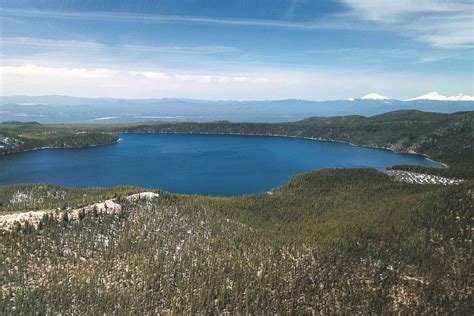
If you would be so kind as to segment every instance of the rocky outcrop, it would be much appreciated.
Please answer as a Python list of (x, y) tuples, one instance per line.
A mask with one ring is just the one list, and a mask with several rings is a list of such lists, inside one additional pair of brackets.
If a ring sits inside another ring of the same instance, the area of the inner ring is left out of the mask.
[[(118, 214), (122, 212), (122, 204), (117, 203), (116, 199), (110, 199), (103, 202), (94, 203), (86, 206), (70, 210), (63, 211), (59, 210), (48, 210), (28, 211), (0, 216), (0, 228), (6, 229), (10, 229), (17, 223), (24, 226), (27, 223), (33, 226), (37, 227), (42, 218), (47, 215), (57, 219), (64, 218), (66, 215), (68, 220), (78, 220), (81, 216), (85, 216), (91, 214)], [(124, 197), (128, 201), (136, 201), (141, 199), (148, 200), (159, 197), (159, 193), (149, 192), (143, 192)]]

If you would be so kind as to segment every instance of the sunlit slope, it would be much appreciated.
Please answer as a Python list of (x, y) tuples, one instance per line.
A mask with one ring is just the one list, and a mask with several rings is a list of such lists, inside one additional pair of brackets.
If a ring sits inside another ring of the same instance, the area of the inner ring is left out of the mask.
[[(1, 308), (2, 313), (46, 313), (130, 313), (161, 312), (210, 313), (214, 312), (257, 313), (262, 311), (285, 312), (381, 313), (385, 312), (468, 313), (471, 305), (470, 272), (472, 267), (470, 234), (473, 212), (472, 182), (467, 182), (458, 186), (414, 185), (394, 182), (382, 173), (370, 170), (321, 170), (295, 177), (286, 185), (270, 194), (254, 195), (232, 198), (218, 198), (161, 194), (159, 198), (130, 202), (120, 199), (124, 212), (113, 215), (87, 216), (80, 221), (44, 220), (39, 231), (29, 227), (0, 233), (3, 301)], [(28, 192), (29, 186), (15, 186), (16, 191)]]

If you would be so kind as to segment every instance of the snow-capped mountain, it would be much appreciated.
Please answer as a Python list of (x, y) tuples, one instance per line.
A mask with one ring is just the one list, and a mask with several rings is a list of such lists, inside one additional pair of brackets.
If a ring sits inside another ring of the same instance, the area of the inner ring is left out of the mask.
[(406, 101), (427, 100), (442, 101), (447, 101), (448, 97), (442, 95), (435, 91), (436, 92), (431, 92), (421, 96), (409, 99), (403, 100)]
[(429, 100), (432, 101), (474, 101), (474, 97), (472, 96), (465, 95), (461, 93), (457, 94), (458, 95), (446, 96), (442, 95), (437, 92), (430, 92), (430, 93), (414, 98), (408, 99), (403, 101)]
[(459, 94), (448, 97), (448, 101), (474, 101), (474, 96), (470, 96), (459, 93)]
[(376, 93), (371, 93), (367, 95), (362, 97), (361, 99), (364, 100), (388, 100), (391, 98), (386, 97)]

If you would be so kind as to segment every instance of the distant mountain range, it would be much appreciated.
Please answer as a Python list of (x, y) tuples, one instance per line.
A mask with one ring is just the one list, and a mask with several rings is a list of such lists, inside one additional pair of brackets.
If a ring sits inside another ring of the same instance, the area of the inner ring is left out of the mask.
[[(404, 100), (405, 101), (416, 101), (420, 100), (439, 101), (474, 101), (474, 96), (469, 96), (462, 93), (456, 94), (458, 95), (446, 96), (442, 95), (437, 92), (431, 92), (424, 95), (417, 97)], [(376, 93), (371, 93), (359, 99), (366, 100), (395, 100)], [(353, 98), (347, 99), (351, 101), (356, 100)]]
[(472, 96), (465, 95), (461, 93), (451, 96), (446, 96), (442, 95), (437, 92), (430, 92), (430, 93), (414, 98), (408, 99), (404, 101), (408, 101), (426, 100), (439, 101), (474, 101), (474, 97)]
[(149, 99), (88, 98), (53, 95), (43, 96), (0, 96), (0, 121), (35, 121), (43, 123), (69, 123), (73, 122), (106, 123), (157, 121), (210, 121), (227, 120), (237, 122), (284, 122), (300, 120), (308, 117), (319, 116), (359, 115), (370, 116), (396, 110), (407, 109), (444, 113), (474, 110), (474, 104), (473, 97), (462, 95), (447, 97), (434, 93), (403, 101), (392, 99), (376, 93), (371, 93), (363, 97), (330, 101), (313, 101), (293, 99), (284, 100), (242, 101), (227, 100), (215, 101), (175, 98)]

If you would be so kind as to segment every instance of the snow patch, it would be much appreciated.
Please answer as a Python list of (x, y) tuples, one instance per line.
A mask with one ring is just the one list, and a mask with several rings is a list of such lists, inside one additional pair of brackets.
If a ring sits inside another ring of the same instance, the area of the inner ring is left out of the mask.
[(462, 180), (449, 178), (433, 175), (407, 171), (401, 170), (384, 170), (383, 172), (390, 177), (396, 181), (409, 183), (416, 184), (425, 184), (450, 185), (458, 185), (464, 181)]
[(98, 120), (110, 120), (120, 118), (116, 116), (111, 116), (109, 117), (101, 117), (93, 119), (93, 120), (97, 121)]

